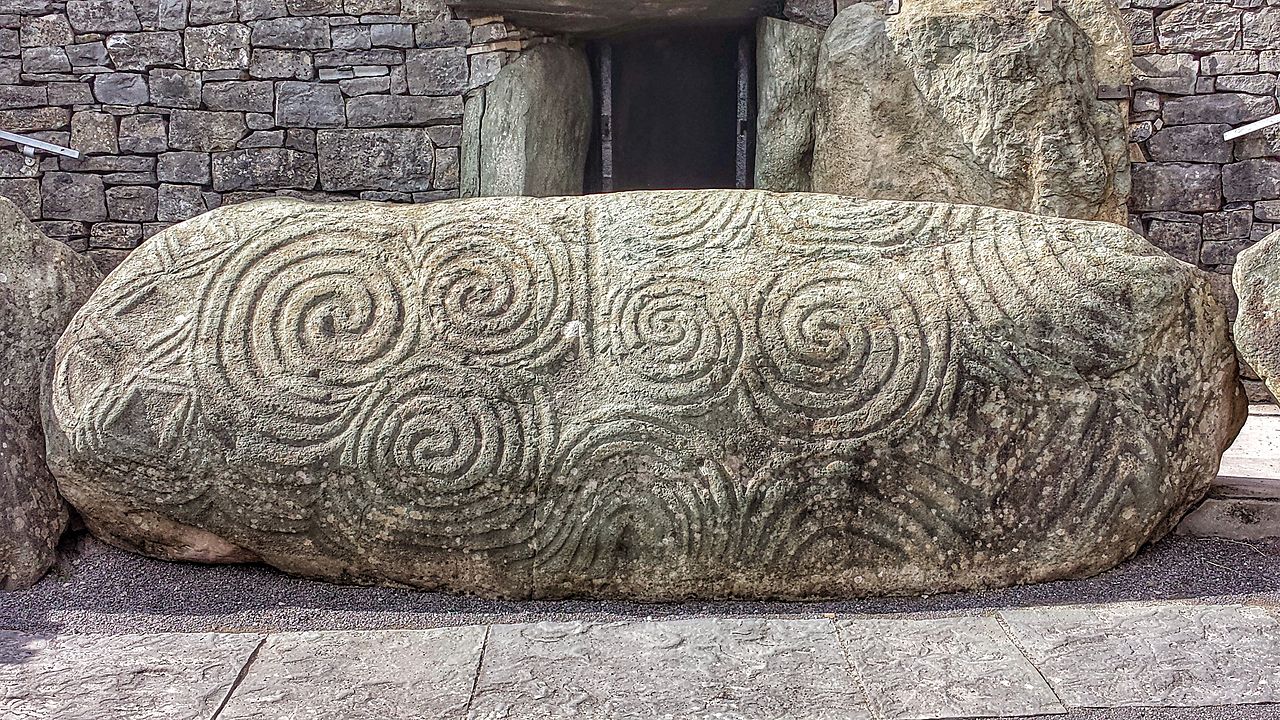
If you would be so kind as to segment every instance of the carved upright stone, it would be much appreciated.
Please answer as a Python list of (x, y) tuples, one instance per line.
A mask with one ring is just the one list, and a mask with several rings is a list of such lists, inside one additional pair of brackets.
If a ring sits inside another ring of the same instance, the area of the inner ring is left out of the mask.
[(26, 588), (39, 579), (53, 563), (56, 546), (68, 516), (45, 462), (45, 445), (40, 414), (40, 391), (45, 359), (76, 310), (86, 301), (101, 277), (91, 260), (44, 236), (12, 203), (0, 197), (0, 589)]
[(812, 190), (875, 198), (959, 202), (1014, 209), (1054, 216), (1126, 222), (1130, 188), (1127, 128), (1122, 102), (1098, 99), (1104, 87), (1114, 92), (1127, 81), (1131, 50), (1125, 25), (1110, 0), (1092, 0), (1076, 13), (1088, 20), (1079, 24), (1065, 12), (1038, 13), (1032, 0), (926, 0), (902, 3), (901, 14), (886, 16), (878, 3), (855, 3), (842, 11), (825, 34), (818, 62)]
[(363, 203), (320, 206), (279, 199), (226, 207), (160, 233), (110, 276), (58, 345), (47, 416), (51, 464), (66, 495), (97, 534), (156, 556), (212, 560), (259, 558), (286, 571), (347, 582), (394, 583), (504, 596), (809, 597), (946, 591), (1088, 575), (1110, 567), (1165, 531), (1203, 495), (1245, 412), (1225, 319), (1203, 273), (1160, 252), (1123, 227), (974, 207), (736, 191), (703, 191), (560, 198), (490, 198), (400, 208)]

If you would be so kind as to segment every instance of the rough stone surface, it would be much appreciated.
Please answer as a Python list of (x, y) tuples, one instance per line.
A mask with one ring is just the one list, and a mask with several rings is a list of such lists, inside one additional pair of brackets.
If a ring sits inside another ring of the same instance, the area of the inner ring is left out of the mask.
[(472, 717), (548, 718), (550, 708), (572, 708), (577, 717), (606, 718), (804, 718), (814, 720), (871, 720), (873, 716), (851, 677), (831, 623), (820, 621), (712, 620), (616, 623), (549, 622), (530, 625), (493, 626), (472, 702)]
[(270, 636), (255, 659), (252, 673), (239, 685), (219, 717), (225, 720), (257, 720), (268, 717), (341, 717), (349, 720), (383, 718), (431, 718), (435, 720), (465, 720), (486, 634), (484, 627), (475, 626), (424, 631), (398, 631), (335, 633), (290, 633)]
[(1272, 233), (1255, 245), (1237, 255), (1232, 277), (1233, 285), (1239, 302), (1233, 336), (1235, 344), (1243, 359), (1264, 382), (1273, 397), (1280, 397), (1280, 233)]
[(91, 529), (114, 542), (162, 557), (217, 561), (259, 558), (288, 571), (351, 582), (389, 582), (507, 596), (830, 596), (944, 591), (1095, 574), (1162, 534), (1204, 493), (1245, 412), (1225, 319), (1206, 277), (1120, 228), (983, 208), (735, 191), (704, 191), (542, 199), (494, 198), (401, 208), (364, 204), (315, 205), (277, 200), (225, 207), (154, 237), (108, 279), (59, 342), (46, 417), (50, 468)]
[(324, 130), (317, 132), (316, 141), (321, 187), (329, 191), (376, 190), (411, 192), (426, 191), (432, 188), (434, 172), (434, 150), (430, 135), (425, 129)]
[(1108, 607), (1007, 610), (1000, 613), (1010, 632), (1065, 705), (1076, 707), (1107, 707), (1131, 705), (1189, 706), (1280, 702), (1280, 624), (1261, 607), (1226, 606), (1210, 611), (1202, 608), (1171, 606), (1117, 606)]
[(778, 191), (806, 191), (811, 189), (810, 167), (814, 142), (813, 127), (816, 101), (814, 85), (822, 34), (818, 31), (804, 25), (764, 17), (757, 25), (757, 138), (755, 162), (755, 188)]
[(262, 636), (249, 634), (67, 635), (54, 638), (34, 638), (0, 630), (0, 704), (19, 713), (18, 718), (56, 718), (60, 720), (204, 720), (213, 717), (236, 678), (262, 640)]
[(851, 663), (857, 670), (880, 717), (889, 720), (921, 718), (1006, 717), (1061, 713), (1066, 711), (1032, 664), (1028, 663), (994, 617), (925, 620), (869, 619), (839, 622), (839, 630)]
[(68, 516), (46, 465), (39, 392), (45, 359), (76, 310), (85, 302), (101, 278), (91, 262), (61, 243), (48, 239), (9, 201), (0, 197), (0, 366), (5, 370), (0, 378), (0, 508), (0, 589), (26, 588), (40, 578), (52, 564), (56, 546)]
[(1026, 5), (1009, 0), (904, 2), (901, 13), (887, 17), (872, 3), (854, 4), (840, 13), (824, 37), (818, 63), (813, 189), (863, 197), (964, 202), (1084, 219), (1126, 220), (1129, 177), (1124, 113), (1116, 103), (1096, 99), (1100, 75), (1094, 69), (1094, 43), (1066, 14), (1026, 12)]
[(478, 132), (478, 153), (480, 160), (479, 194), (483, 196), (529, 195), (536, 196), (570, 195), (582, 193), (591, 124), (592, 92), (588, 61), (583, 51), (561, 46), (543, 45), (525, 54), (518, 60), (502, 69), (496, 80), (484, 90), (485, 109)]

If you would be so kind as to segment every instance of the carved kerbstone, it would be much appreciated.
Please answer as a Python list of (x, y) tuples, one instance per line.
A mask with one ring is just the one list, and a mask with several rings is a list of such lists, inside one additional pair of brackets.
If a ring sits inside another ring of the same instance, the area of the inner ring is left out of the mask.
[(325, 206), (277, 199), (223, 208), (159, 234), (110, 276), (59, 343), (47, 414), (50, 461), (66, 495), (97, 534), (150, 554), (213, 561), (258, 558), (287, 571), (348, 582), (391, 583), (507, 596), (802, 597), (945, 591), (1086, 575), (1110, 567), (1165, 531), (1206, 489), (1245, 412), (1225, 319), (1202, 273), (1169, 257), (1122, 227), (973, 207), (710, 190), (542, 199), (481, 199), (408, 207), (355, 203)]

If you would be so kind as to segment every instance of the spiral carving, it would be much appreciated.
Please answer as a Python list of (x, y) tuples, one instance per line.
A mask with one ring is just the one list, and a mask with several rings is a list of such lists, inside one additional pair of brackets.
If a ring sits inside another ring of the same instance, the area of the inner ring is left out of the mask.
[(364, 237), (362, 233), (332, 234), (302, 217), (295, 224), (249, 238), (243, 245), (225, 254), (206, 280), (199, 312), (199, 345), (210, 350), (193, 358), (193, 373), (211, 423), (226, 437), (236, 438), (245, 451), (262, 453), (269, 460), (285, 465), (307, 464), (332, 454), (344, 441), (344, 432), (365, 403), (372, 401), (379, 380), (401, 367), (419, 350), (421, 306), (418, 280), (410, 252), (398, 242)]
[(514, 223), (498, 215), (455, 219), (430, 226), (424, 231), (426, 252), (422, 261), (424, 297), (429, 310), (429, 338), (439, 349), (499, 366), (541, 366), (558, 358), (568, 340), (563, 333), (575, 310), (576, 268), (564, 238), (554, 230), (533, 222)]
[[(857, 439), (896, 431), (914, 424), (954, 379), (950, 369), (949, 327), (944, 308), (920, 303), (929, 294), (922, 287), (908, 291), (901, 283), (866, 282), (853, 267), (844, 272), (815, 273), (797, 270), (774, 278), (764, 288), (756, 322), (763, 356), (750, 385), (764, 422), (790, 439)], [(942, 316), (930, 316), (921, 311), (922, 306)]]
[(657, 277), (613, 293), (610, 299), (610, 332), (613, 351), (640, 382), (643, 390), (648, 397), (670, 407), (691, 412), (705, 411), (712, 404), (724, 398), (732, 387), (742, 355), (742, 334), (738, 317), (723, 296), (703, 281), (678, 277)]

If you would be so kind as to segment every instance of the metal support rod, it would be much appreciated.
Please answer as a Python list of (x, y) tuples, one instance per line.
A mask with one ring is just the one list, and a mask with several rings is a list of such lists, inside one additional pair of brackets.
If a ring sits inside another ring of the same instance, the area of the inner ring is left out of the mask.
[(67, 158), (76, 159), (80, 158), (80, 153), (76, 150), (15, 133), (0, 131), (0, 141), (7, 141), (19, 145), (24, 155), (32, 158), (37, 150)]
[(1280, 114), (1276, 114), (1258, 121), (1236, 128), (1224, 133), (1223, 139), (1228, 142), (1252, 133), (1275, 125), (1280, 124)]

